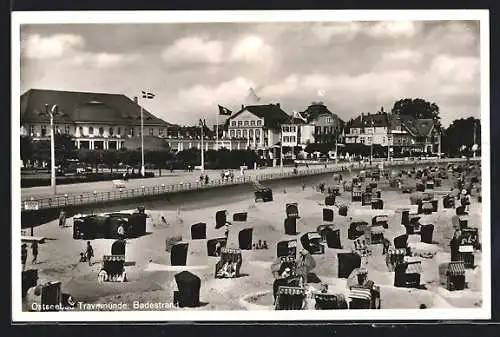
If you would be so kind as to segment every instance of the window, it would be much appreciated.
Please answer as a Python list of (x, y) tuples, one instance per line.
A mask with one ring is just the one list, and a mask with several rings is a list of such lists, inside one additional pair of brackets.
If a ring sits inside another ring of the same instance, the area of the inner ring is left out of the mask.
[(29, 134), (30, 136), (34, 135), (35, 131), (35, 127), (32, 125), (30, 125), (29, 128)]
[(94, 131), (93, 127), (89, 127), (89, 132), (88, 130), (89, 134), (89, 135), (93, 135)]
[(239, 138), (241, 137), (241, 130), (237, 129), (239, 130), (236, 130), (236, 137)]
[(252, 120), (250, 123), (251, 126), (255, 126), (255, 120)]
[(369, 143), (372, 143), (372, 137), (368, 137), (367, 139)]
[(152, 136), (154, 135), (154, 128), (149, 128), (149, 135)]
[(243, 129), (243, 138), (247, 138), (247, 132), (248, 130), (247, 129)]
[(231, 121), (231, 126), (236, 126), (236, 121)]
[(238, 126), (242, 126), (242, 121), (238, 121)]
[(363, 128), (361, 128), (360, 131), (361, 134), (365, 134), (365, 129)]
[(117, 129), (117, 135), (121, 135), (121, 129), (119, 126)]
[(83, 127), (79, 126), (81, 127), (78, 127), (78, 131), (80, 136), (83, 136), (84, 134)]
[(257, 120), (256, 124), (257, 122), (257, 126), (261, 126), (262, 122), (261, 120)]
[(260, 137), (260, 129), (255, 129), (255, 135), (256, 137)]
[(109, 136), (113, 136), (114, 132), (113, 126), (112, 128), (111, 126), (108, 130), (108, 132)]
[(128, 133), (130, 136), (134, 136), (134, 128), (129, 128)]
[(364, 144), (365, 142), (365, 138), (364, 137), (360, 137), (360, 143)]
[(295, 136), (291, 136), (290, 139), (291, 142), (295, 143), (296, 139), (296, 137)]
[(70, 126), (69, 125), (65, 125), (64, 129), (64, 133), (66, 134), (70, 134)]
[(331, 117), (327, 117), (326, 119), (326, 123), (332, 123), (332, 118)]
[(164, 129), (163, 128), (159, 128), (158, 133), (159, 131), (159, 136), (163, 136), (164, 134)]
[(321, 127), (317, 127), (319, 126), (315, 127), (315, 133), (317, 134), (321, 134)]
[(253, 138), (254, 134), (254, 130), (253, 129), (249, 129), (248, 131), (249, 133), (249, 137), (252, 138)]
[(230, 137), (233, 138), (235, 134), (235, 130), (231, 129), (230, 132)]
[(47, 127), (46, 125), (42, 125), (41, 128), (41, 136), (44, 137), (47, 135)]
[(249, 121), (244, 121), (244, 125), (247, 126), (249, 125)]
[(294, 125), (292, 128), (293, 133), (294, 131), (295, 133), (297, 129)]
[(101, 135), (101, 137), (104, 133), (104, 129), (105, 128), (101, 127), (99, 129), (99, 135)]

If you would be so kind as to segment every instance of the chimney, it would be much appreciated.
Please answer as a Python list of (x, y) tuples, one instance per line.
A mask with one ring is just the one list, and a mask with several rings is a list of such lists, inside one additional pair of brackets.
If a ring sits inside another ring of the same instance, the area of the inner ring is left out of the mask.
[(279, 109), (280, 107), (280, 103), (276, 103), (276, 105)]
[(242, 111), (245, 107), (245, 105), (243, 103), (241, 106)]
[(137, 96), (133, 96), (135, 97), (133, 98), (135, 103), (138, 104), (138, 97)]

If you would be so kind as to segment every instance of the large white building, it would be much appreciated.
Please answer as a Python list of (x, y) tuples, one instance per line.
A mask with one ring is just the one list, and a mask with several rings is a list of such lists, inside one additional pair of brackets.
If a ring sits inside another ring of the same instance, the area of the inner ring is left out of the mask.
[(281, 141), (281, 125), (289, 120), (290, 116), (283, 111), (278, 104), (255, 105), (247, 106), (242, 106), (241, 110), (235, 113), (227, 119), (226, 124), (227, 128), (224, 132), (223, 139), (241, 139), (246, 140), (247, 148), (255, 150), (262, 154), (266, 150), (273, 147)]
[[(21, 124), (20, 129), (21, 135), (31, 136), (35, 140), (50, 139), (50, 122), (49, 117), (43, 114), (46, 104), (50, 106), (55, 105), (59, 106), (59, 112), (54, 118), (55, 131), (72, 136), (78, 149), (82, 148), (93, 149), (120, 149), (126, 139), (141, 136), (141, 108), (136, 98), (131, 99), (121, 94), (95, 93), (32, 89), (21, 95)], [(167, 129), (175, 126), (156, 117), (143, 108), (144, 136), (165, 137)]]

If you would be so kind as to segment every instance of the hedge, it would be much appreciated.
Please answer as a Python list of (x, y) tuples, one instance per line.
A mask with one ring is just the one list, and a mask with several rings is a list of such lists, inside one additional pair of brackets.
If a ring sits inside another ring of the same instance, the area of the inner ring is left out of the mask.
[[(88, 182), (109, 181), (123, 178), (123, 174), (119, 173), (95, 173), (82, 176), (60, 177), (56, 177), (56, 184), (59, 185), (82, 183)], [(49, 186), (51, 182), (50, 178), (21, 178), (21, 188), (44, 186)], [(134, 179), (143, 178), (140, 173), (136, 173), (132, 174), (129, 173), (129, 179)], [(155, 176), (153, 172), (145, 172), (145, 178), (152, 178)]]

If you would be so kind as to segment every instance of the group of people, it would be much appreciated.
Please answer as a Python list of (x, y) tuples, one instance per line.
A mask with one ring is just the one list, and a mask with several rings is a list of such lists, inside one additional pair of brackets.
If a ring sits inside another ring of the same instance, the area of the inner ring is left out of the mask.
[(207, 186), (209, 183), (209, 179), (208, 175), (205, 175), (201, 174), (200, 177), (200, 183), (206, 182), (205, 183)]
[(87, 241), (87, 244), (85, 252), (81, 252), (80, 255), (80, 262), (88, 262), (89, 266), (92, 266), (92, 261), (91, 261), (94, 256), (94, 251), (90, 241)]
[[(28, 256), (28, 245), (24, 243), (21, 246), (22, 271), (26, 270), (25, 269)], [(33, 265), (37, 263), (38, 249), (38, 243), (37, 241), (33, 241), (31, 245), (31, 249), (33, 258), (32, 259), (32, 263)]]
[(225, 171), (221, 172), (221, 179), (223, 182), (227, 182), (229, 181), (233, 182), (234, 180), (234, 174), (232, 170), (227, 170), (229, 171)]
[(267, 241), (265, 239), (263, 242), (260, 240), (259, 239), (258, 243), (255, 243), (251, 246), (253, 246), (253, 249), (268, 249)]

